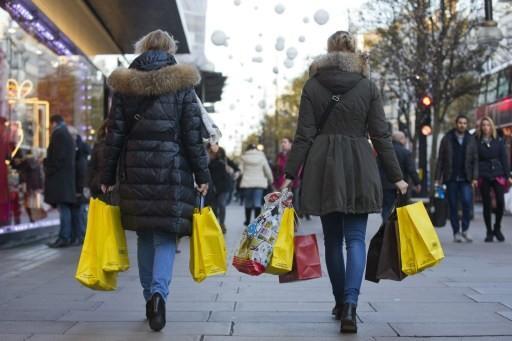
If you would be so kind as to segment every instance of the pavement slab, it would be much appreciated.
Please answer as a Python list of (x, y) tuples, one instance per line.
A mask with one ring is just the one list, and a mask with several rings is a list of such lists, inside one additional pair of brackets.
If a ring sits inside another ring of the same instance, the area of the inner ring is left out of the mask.
[[(453, 341), (457, 340), (484, 341), (512, 341), (512, 270), (510, 241), (492, 245), (483, 242), (485, 231), (481, 217), (477, 214), (473, 225), (475, 243), (458, 245), (451, 242), (451, 230), (447, 228), (437, 230), (447, 256), (440, 265), (399, 282), (382, 281), (378, 284), (363, 281), (358, 309), (359, 335), (339, 335), (339, 321), (334, 321), (330, 313), (333, 305), (332, 291), (326, 271), (320, 222), (317, 218), (303, 223), (304, 233), (317, 233), (324, 277), (308, 281), (280, 284), (276, 276), (266, 275), (255, 277), (242, 274), (230, 266), (226, 275), (209, 278), (198, 284), (191, 279), (188, 267), (189, 239), (184, 237), (180, 242), (167, 307), (167, 327), (160, 333), (151, 333), (145, 320), (145, 307), (136, 264), (136, 238), (134, 233), (128, 232), (127, 237), (132, 268), (118, 276), (118, 290), (111, 292), (95, 292), (80, 285), (73, 277), (81, 248), (50, 250), (41, 243), (7, 250), (0, 250), (0, 268), (5, 271), (0, 278), (0, 341), (19, 340), (54, 341), (148, 341), (154, 340), (207, 341), (286, 341), (299, 340), (332, 341), (336, 340), (393, 341)], [(228, 208), (227, 220), (228, 230), (226, 238), (230, 261), (242, 232), (243, 208), (233, 205)], [(369, 217), (367, 241), (374, 235), (381, 221), (377, 214)], [(507, 216), (502, 226), (512, 226), (512, 217)]]

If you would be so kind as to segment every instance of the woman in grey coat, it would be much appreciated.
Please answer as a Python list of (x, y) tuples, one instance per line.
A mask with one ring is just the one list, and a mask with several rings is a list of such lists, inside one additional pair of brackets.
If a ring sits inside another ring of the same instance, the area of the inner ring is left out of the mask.
[[(288, 186), (303, 165), (301, 208), (303, 214), (320, 215), (323, 227), (326, 262), (336, 304), (332, 312), (341, 321), (341, 331), (345, 333), (357, 332), (356, 319), (356, 308), (365, 265), (365, 237), (368, 214), (380, 212), (382, 204), (382, 189), (374, 149), (381, 156), (383, 168), (387, 176), (403, 194), (408, 187), (404, 180), (392, 144), (390, 135), (378, 89), (368, 78), (367, 58), (356, 52), (354, 37), (347, 32), (337, 31), (328, 40), (328, 53), (316, 59), (310, 69), (310, 78), (303, 88), (295, 141), (286, 166), (287, 181), (284, 186)], [(342, 247), (344, 238), (346, 239), (347, 258), (346, 271), (343, 258)], [(328, 105), (333, 109), (325, 115)], [(325, 124), (321, 123), (323, 117), (327, 116)]]

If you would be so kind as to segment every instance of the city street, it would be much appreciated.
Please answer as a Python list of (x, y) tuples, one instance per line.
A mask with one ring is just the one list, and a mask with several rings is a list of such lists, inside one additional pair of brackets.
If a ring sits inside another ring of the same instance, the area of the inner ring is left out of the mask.
[[(446, 258), (439, 266), (401, 282), (364, 283), (358, 309), (360, 321), (358, 335), (339, 335), (339, 323), (333, 320), (330, 313), (333, 303), (329, 281), (323, 263), (324, 278), (292, 284), (278, 284), (277, 278), (272, 276), (250, 277), (239, 273), (230, 265), (228, 275), (210, 278), (199, 284), (193, 283), (188, 268), (188, 239), (183, 239), (180, 244), (181, 252), (177, 257), (170, 298), (167, 308), (167, 327), (160, 333), (151, 332), (144, 319), (144, 306), (137, 272), (134, 233), (128, 233), (132, 268), (119, 276), (119, 289), (114, 292), (96, 292), (83, 287), (73, 278), (80, 250), (76, 247), (61, 249), (51, 249), (39, 244), (0, 251), (0, 341), (24, 340), (39, 341), (60, 340), (195, 340), (199, 341), (242, 340), (378, 340), (382, 341), (403, 340), (458, 340), (466, 337), (470, 340), (512, 340), (512, 217), (506, 216), (503, 225), (507, 239), (505, 243), (484, 243), (484, 230), (481, 214), (481, 208), (477, 208), (471, 231), (475, 240), (473, 244), (453, 244), (449, 226), (438, 230), (444, 247)], [(232, 204), (228, 209), (227, 242), (231, 259), (242, 230), (242, 207)], [(303, 224), (305, 232), (318, 232), (319, 241), (323, 241), (318, 218)], [(368, 241), (375, 232), (380, 220), (379, 216), (372, 215), (369, 222)]]

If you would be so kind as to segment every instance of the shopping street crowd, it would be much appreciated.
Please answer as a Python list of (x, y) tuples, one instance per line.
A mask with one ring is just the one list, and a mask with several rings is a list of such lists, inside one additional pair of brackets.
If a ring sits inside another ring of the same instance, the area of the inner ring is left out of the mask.
[[(333, 315), (341, 321), (341, 332), (357, 332), (357, 303), (364, 272), (366, 252), (365, 237), (368, 214), (380, 212), (385, 222), (398, 198), (421, 190), (420, 179), (405, 134), (392, 131), (386, 121), (378, 87), (369, 79), (367, 61), (355, 50), (355, 38), (348, 32), (335, 32), (327, 41), (328, 53), (314, 61), (302, 93), (297, 130), (294, 138), (282, 137), (281, 151), (271, 163), (257, 145), (250, 144), (236, 163), (228, 157), (218, 141), (204, 139), (202, 109), (193, 87), (201, 78), (194, 67), (177, 63), (174, 57), (177, 45), (168, 33), (158, 30), (143, 37), (136, 45), (137, 57), (129, 67), (116, 69), (107, 81), (114, 93), (109, 116), (101, 128), (92, 152), (58, 114), (51, 117), (52, 135), (44, 165), (44, 201), (58, 208), (60, 216), (60, 234), (50, 247), (58, 248), (81, 244), (84, 238), (87, 196), (91, 196), (120, 207), (123, 229), (136, 231), (138, 238), (137, 259), (149, 325), (154, 331), (165, 327), (165, 305), (169, 290), (178, 238), (191, 234), (191, 220), (199, 195), (203, 195), (208, 205), (212, 206), (224, 232), (231, 227), (225, 225), (226, 206), (237, 199), (245, 208), (245, 221), (239, 223), (247, 225), (261, 213), (264, 193), (290, 188), (294, 194), (294, 207), (306, 220), (310, 215), (321, 216), (326, 252), (326, 262), (334, 297)], [(491, 118), (481, 119), (474, 135), (468, 132), (469, 118), (461, 114), (455, 119), (455, 126), (441, 140), (434, 185), (445, 190), (455, 242), (471, 242), (470, 226), (474, 189), (478, 189), (483, 203), (487, 242), (506, 240), (500, 224), (505, 210), (505, 194), (512, 181), (509, 156)], [(345, 261), (342, 250), (344, 240), (347, 252)]]

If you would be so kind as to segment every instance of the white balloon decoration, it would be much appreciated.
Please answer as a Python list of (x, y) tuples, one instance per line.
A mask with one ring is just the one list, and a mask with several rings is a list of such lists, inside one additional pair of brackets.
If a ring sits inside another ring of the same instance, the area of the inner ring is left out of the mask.
[(257, 52), (261, 52), (263, 51), (263, 47), (259, 44), (255, 46), (256, 53)]
[(252, 60), (254, 63), (261, 63), (263, 62), (263, 58), (259, 56), (255, 57), (253, 57)]
[(234, 104), (231, 104), (229, 108), (229, 109), (233, 111), (236, 107)]
[(241, 0), (234, 0), (234, 2), (235, 6), (239, 6), (241, 4)]
[(301, 36), (298, 38), (299, 42), (304, 43), (306, 40), (307, 39), (303, 36)]
[(285, 39), (282, 37), (278, 37), (276, 40), (275, 49), (278, 51), (283, 51), (285, 47)]
[(287, 59), (284, 62), (284, 66), (287, 68), (291, 68), (295, 65), (294, 64), (293, 60)]
[(228, 44), (227, 40), (229, 39), (226, 34), (223, 31), (217, 30), (213, 32), (211, 38), (212, 43), (217, 46), (228, 46)]
[(275, 11), (277, 14), (281, 14), (284, 13), (285, 9), (284, 5), (280, 4), (279, 4), (275, 6)]
[(317, 24), (322, 25), (326, 24), (328, 22), (329, 18), (329, 14), (326, 10), (320, 9), (314, 15), (314, 19)]
[(303, 20), (303, 22), (307, 24), (308, 22), (309, 24), (309, 18), (308, 17), (304, 17)]
[(258, 106), (262, 109), (265, 109), (266, 107), (266, 102), (265, 100), (261, 100), (258, 102)]
[(298, 54), (298, 52), (296, 48), (292, 47), (289, 47), (286, 52), (288, 59), (292, 60), (296, 58)]
[(278, 74), (279, 72), (279, 71), (278, 67), (274, 67), (273, 69), (273, 73)]

